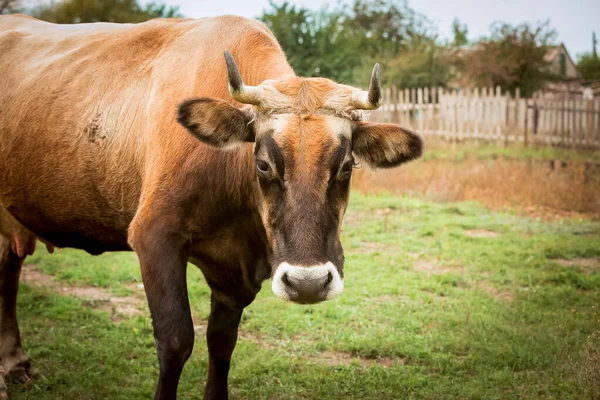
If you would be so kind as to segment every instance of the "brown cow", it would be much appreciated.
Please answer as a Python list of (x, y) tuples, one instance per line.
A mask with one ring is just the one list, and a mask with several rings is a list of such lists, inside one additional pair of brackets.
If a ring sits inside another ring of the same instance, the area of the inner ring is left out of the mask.
[(338, 235), (348, 200), (351, 175), (356, 159), (375, 167), (392, 167), (421, 155), (420, 137), (395, 125), (366, 123), (361, 110), (378, 108), (381, 100), (378, 65), (374, 69), (368, 93), (324, 79), (296, 77), (272, 33), (260, 22), (230, 16), (195, 20), (156, 20), (134, 25), (102, 24), (56, 25), (21, 16), (0, 16), (0, 333), (0, 354), (5, 371), (23, 382), (29, 379), (29, 363), (21, 346), (15, 306), (20, 269), (26, 254), (31, 254), (37, 237), (49, 246), (81, 248), (94, 255), (107, 251), (134, 250), (138, 255), (152, 319), (160, 368), (156, 399), (175, 399), (180, 372), (192, 351), (194, 335), (186, 284), (187, 260), (200, 267), (212, 291), (207, 337), (210, 360), (204, 398), (227, 399), (227, 375), (243, 308), (252, 302), (265, 279), (272, 277), (272, 290), (281, 299), (310, 304), (338, 296), (343, 288), (343, 252)]

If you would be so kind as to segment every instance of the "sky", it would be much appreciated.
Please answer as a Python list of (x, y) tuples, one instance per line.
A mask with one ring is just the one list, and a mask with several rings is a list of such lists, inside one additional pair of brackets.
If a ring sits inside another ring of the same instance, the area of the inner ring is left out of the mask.
[[(600, 42), (600, 0), (478, 0), (409, 0), (410, 7), (429, 18), (436, 26), (441, 36), (448, 39), (451, 35), (451, 24), (456, 16), (469, 28), (469, 39), (476, 39), (488, 33), (490, 25), (497, 20), (514, 24), (526, 21), (533, 22), (549, 20), (558, 33), (557, 42), (564, 42), (571, 56), (576, 59), (578, 54), (591, 51), (591, 31), (595, 31)], [(253, 18), (259, 16), (263, 10), (269, 8), (269, 0), (162, 0), (171, 5), (178, 5), (184, 16), (195, 18), (228, 14), (233, 14)], [(320, 9), (326, 2), (317, 0), (287, 0), (291, 3), (314, 9)], [(277, 5), (284, 1), (276, 0)], [(328, 3), (334, 4), (335, 0)]]

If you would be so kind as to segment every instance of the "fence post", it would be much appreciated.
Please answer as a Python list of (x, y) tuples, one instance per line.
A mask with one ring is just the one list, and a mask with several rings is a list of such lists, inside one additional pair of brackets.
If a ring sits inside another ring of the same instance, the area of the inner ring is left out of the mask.
[(507, 147), (509, 143), (509, 136), (511, 129), (509, 122), (509, 104), (511, 100), (510, 92), (508, 90), (505, 94), (504, 99), (504, 121), (503, 125), (504, 133), (504, 146)]
[(417, 99), (418, 107), (417, 105), (418, 113), (418, 128), (419, 132), (423, 132), (424, 121), (423, 104), (423, 90), (422, 88), (418, 88), (417, 93)]
[(424, 120), (423, 125), (424, 125), (423, 129), (428, 131), (429, 129), (430, 122), (429, 107), (430, 101), (429, 92), (429, 88), (425, 86), (423, 93), (423, 103), (422, 116)]
[(586, 123), (586, 147), (592, 147), (593, 122), (593, 99), (589, 99), (586, 103), (587, 103), (586, 112), (586, 119), (585, 117)]
[(600, 98), (597, 98), (593, 100), (595, 107), (594, 105), (595, 117), (596, 123), (594, 124), (595, 126), (594, 145), (596, 146), (600, 146)]
[(518, 142), (518, 132), (521, 127), (520, 120), (521, 120), (520, 105), (520, 89), (518, 86), (515, 90), (514, 103), (514, 119), (515, 123), (513, 125), (513, 129), (516, 131), (514, 132), (515, 138), (515, 142)]
[(565, 122), (564, 108), (565, 106), (564, 99), (562, 96), (557, 99), (556, 103), (557, 107), (557, 113), (556, 134), (557, 137), (556, 140), (557, 145), (563, 145), (565, 141), (565, 135), (564, 120)]
[(403, 118), (405, 119), (405, 123), (410, 127), (412, 128), (411, 122), (410, 105), (411, 105), (410, 90), (405, 88), (404, 93), (404, 101), (405, 103), (403, 109)]
[(411, 127), (414, 129), (418, 128), (417, 127), (416, 120), (416, 115), (415, 106), (416, 100), (415, 89), (411, 87), (410, 92), (410, 104), (411, 106), (410, 111)]
[(528, 124), (529, 104), (529, 99), (525, 99), (525, 103), (524, 122), (524, 147), (528, 147)]
[(576, 121), (577, 119), (576, 104), (577, 104), (575, 99), (573, 98), (571, 99), (572, 119), (572, 127), (573, 131), (572, 138), (572, 146), (570, 146), (574, 148), (577, 147), (577, 125)]
[(390, 106), (389, 111), (389, 122), (392, 123), (397, 123), (396, 117), (396, 113), (398, 101), (398, 91), (397, 87), (392, 85), (391, 87), (390, 85), (390, 97), (389, 102)]
[(398, 122), (398, 124), (402, 124), (404, 123), (403, 118), (403, 112), (402, 112), (404, 105), (405, 102), (404, 97), (404, 92), (402, 89), (398, 89), (398, 103), (396, 111), (396, 119)]

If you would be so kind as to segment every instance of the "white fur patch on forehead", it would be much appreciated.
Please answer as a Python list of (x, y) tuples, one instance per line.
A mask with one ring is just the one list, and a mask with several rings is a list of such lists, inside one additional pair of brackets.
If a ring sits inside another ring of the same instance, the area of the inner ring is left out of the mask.
[[(290, 119), (296, 114), (290, 113), (283, 113), (281, 114), (273, 114), (265, 115), (258, 114), (255, 120), (257, 127), (258, 134), (264, 133), (271, 131), (276, 135), (280, 135), (289, 130)], [(334, 114), (328, 113), (324, 115), (321, 113), (317, 113), (324, 118), (325, 132), (330, 134), (332, 138), (346, 137), (346, 138), (351, 141), (353, 126), (356, 120), (347, 118)]]
[(289, 123), (290, 118), (291, 114), (275, 114), (271, 116), (271, 127), (275, 133), (280, 133), (284, 132), (286, 127)]
[(325, 118), (326, 122), (327, 129), (334, 137), (343, 136), (350, 140), (351, 140), (352, 130), (352, 126), (353, 122), (348, 119), (340, 117), (334, 116), (329, 116)]
[(293, 114), (288, 113), (284, 114), (265, 114), (257, 113), (254, 121), (256, 128), (257, 135), (261, 135), (271, 131), (275, 134), (280, 134), (284, 132), (289, 123), (290, 118)]

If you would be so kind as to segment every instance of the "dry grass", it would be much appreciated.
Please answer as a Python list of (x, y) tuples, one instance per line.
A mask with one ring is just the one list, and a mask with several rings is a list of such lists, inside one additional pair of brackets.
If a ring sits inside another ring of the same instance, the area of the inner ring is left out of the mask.
[(584, 388), (584, 399), (595, 400), (600, 400), (600, 331), (598, 331), (589, 337), (587, 343), (581, 351), (579, 360), (575, 360), (571, 359), (571, 366), (576, 372), (576, 376), (582, 388)]
[(499, 235), (495, 232), (487, 229), (473, 229), (471, 230), (466, 230), (465, 229), (464, 234), (470, 237), (496, 237)]
[(551, 219), (563, 217), (578, 217), (582, 214), (590, 214), (596, 217), (600, 216), (600, 167), (593, 162), (577, 161), (566, 161), (508, 158), (492, 158), (482, 159), (471, 155), (459, 160), (448, 158), (427, 159), (411, 163), (396, 169), (374, 171), (365, 169), (356, 172), (353, 182), (354, 188), (362, 192), (370, 192), (384, 190), (399, 194), (424, 197), (436, 201), (454, 201), (473, 200), (480, 201), (492, 208), (516, 207), (531, 215)]
[(555, 259), (554, 261), (564, 267), (579, 267), (585, 273), (592, 273), (600, 269), (600, 259), (596, 258), (577, 258), (573, 259)]
[(446, 265), (438, 260), (436, 259), (427, 260), (423, 259), (419, 259), (413, 263), (413, 267), (416, 271), (423, 272), (430, 274), (439, 275), (457, 271), (461, 271), (464, 269), (458, 266)]

